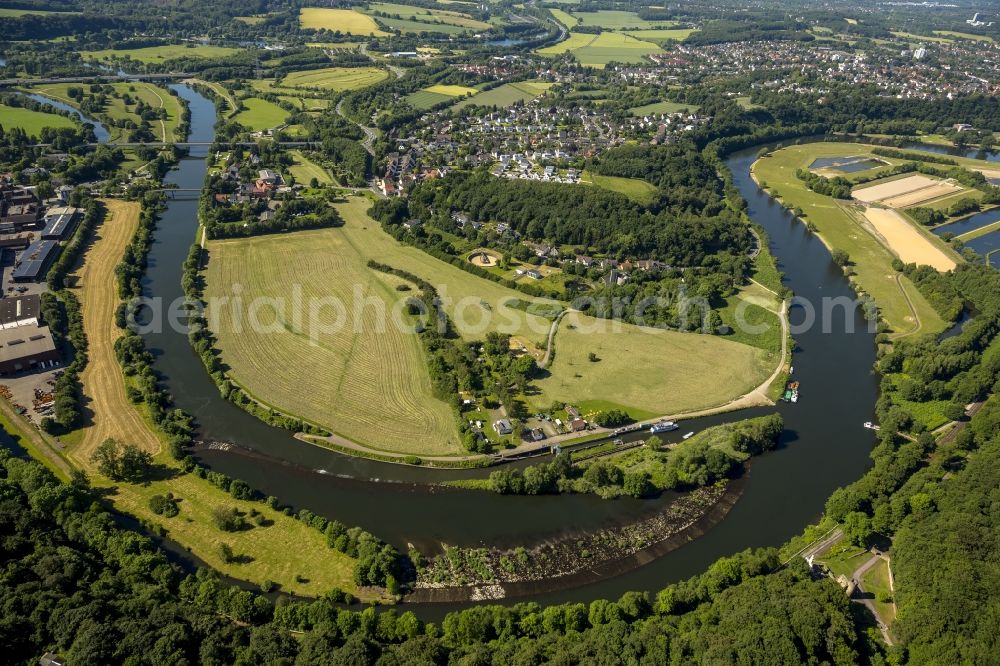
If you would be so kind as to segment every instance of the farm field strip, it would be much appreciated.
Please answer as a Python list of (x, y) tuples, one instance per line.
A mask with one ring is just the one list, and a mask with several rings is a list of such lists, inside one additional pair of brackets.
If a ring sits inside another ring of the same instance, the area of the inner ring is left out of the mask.
[(272, 129), (284, 123), (288, 117), (288, 112), (276, 105), (263, 99), (250, 97), (240, 100), (245, 108), (235, 115), (234, 120), (252, 130), (257, 131)]
[(430, 23), (439, 22), (464, 28), (480, 30), (486, 30), (490, 28), (490, 24), (474, 19), (467, 15), (455, 11), (440, 9), (429, 9), (414, 6), (382, 2), (384, 3), (371, 3), (368, 7), (368, 12), (380, 12), (405, 19), (421, 21)]
[(596, 35), (570, 32), (568, 38), (558, 44), (536, 51), (541, 55), (556, 55), (571, 51), (579, 60), (581, 64), (602, 69), (608, 62), (640, 63), (647, 62), (645, 56), (655, 53), (661, 53), (662, 49), (657, 44), (632, 37), (630, 33), (610, 32), (601, 32)]
[(90, 401), (87, 406), (92, 415), (84, 430), (80, 443), (70, 451), (70, 456), (80, 464), (87, 466), (91, 455), (100, 443), (109, 437), (133, 444), (154, 454), (160, 450), (160, 441), (126, 396), (124, 377), (113, 349), (114, 343), (122, 334), (115, 322), (115, 311), (119, 302), (115, 268), (138, 227), (140, 208), (138, 203), (105, 199), (106, 217), (96, 232), (96, 238), (76, 273), (77, 281), (74, 290), (81, 302), (84, 328), (88, 342), (88, 362), (80, 377), (83, 392)]
[(506, 107), (521, 101), (527, 101), (537, 98), (548, 89), (548, 84), (537, 82), (521, 82), (504, 84), (493, 89), (482, 92), (458, 102), (450, 108), (457, 110), (472, 105), (493, 106)]
[(339, 31), (346, 34), (368, 36), (383, 37), (389, 34), (380, 28), (372, 17), (351, 9), (340, 9), (309, 7), (299, 9), (299, 22), (301, 28), (318, 30)]
[(296, 88), (302, 87), (338, 91), (356, 90), (370, 86), (385, 80), (389, 75), (387, 71), (374, 67), (361, 67), (355, 68), (335, 67), (320, 69), (288, 73), (281, 81), (281, 86)]
[(233, 55), (241, 51), (237, 48), (190, 43), (188, 44), (181, 44), (145, 47), (133, 49), (109, 49), (94, 51), (85, 51), (80, 54), (84, 59), (95, 60), (109, 60), (113, 58), (128, 58), (145, 63), (159, 63), (178, 58), (218, 58)]
[(958, 264), (931, 240), (920, 233), (917, 228), (896, 211), (881, 208), (869, 207), (864, 214), (866, 218), (885, 241), (889, 248), (905, 263), (915, 263), (931, 266), (940, 271), (953, 270)]

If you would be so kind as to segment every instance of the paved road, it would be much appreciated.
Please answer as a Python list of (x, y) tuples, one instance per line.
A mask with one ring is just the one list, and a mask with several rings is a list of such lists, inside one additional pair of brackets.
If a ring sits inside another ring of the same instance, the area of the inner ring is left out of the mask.
[(373, 143), (376, 137), (375, 130), (352, 120), (345, 115), (342, 109), (343, 99), (341, 99), (336, 106), (336, 112), (342, 117), (351, 122), (361, 129), (365, 133), (366, 137), (362, 144), (362, 145), (370, 155), (374, 156)]
[(881, 616), (873, 600), (865, 595), (861, 580), (866, 573), (883, 559), (881, 555), (872, 554), (870, 558), (856, 569), (852, 574), (851, 578), (856, 587), (859, 597), (855, 601), (861, 603), (871, 612), (877, 623), (884, 640), (889, 645), (895, 645), (889, 632), (888, 625)]

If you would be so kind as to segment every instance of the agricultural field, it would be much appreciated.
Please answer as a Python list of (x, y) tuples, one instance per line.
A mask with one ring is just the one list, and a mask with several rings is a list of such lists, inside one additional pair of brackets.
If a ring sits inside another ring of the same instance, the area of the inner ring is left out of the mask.
[(671, 25), (670, 21), (660, 22), (653, 22), (642, 19), (637, 13), (617, 10), (600, 10), (591, 12), (577, 11), (572, 13), (579, 21), (579, 25), (602, 28), (608, 30), (627, 30), (650, 29), (666, 24)]
[(82, 57), (89, 60), (106, 60), (127, 58), (144, 63), (159, 63), (178, 58), (217, 58), (229, 56), (240, 52), (240, 49), (227, 47), (189, 43), (181, 44), (147, 47), (134, 49), (112, 49), (80, 52)]
[(470, 96), (477, 94), (478, 90), (474, 88), (458, 85), (447, 85), (437, 84), (422, 89), (411, 94), (406, 97), (407, 101), (414, 107), (420, 109), (429, 109), (437, 105), (457, 97)]
[(360, 12), (348, 9), (314, 8), (300, 8), (299, 17), (300, 27), (304, 29), (325, 30), (344, 34), (379, 37), (388, 36), (371, 17)]
[[(538, 408), (548, 407), (555, 401), (571, 403), (597, 399), (656, 414), (672, 414), (721, 405), (748, 392), (766, 379), (772, 373), (774, 362), (768, 362), (766, 351), (714, 336), (642, 328), (628, 324), (596, 319), (571, 312), (563, 318), (555, 338), (555, 355), (549, 376), (534, 383), (541, 392), (528, 398)], [(593, 363), (588, 357), (592, 352), (600, 359)]]
[(542, 95), (552, 84), (544, 82), (525, 81), (521, 82), (504, 84), (490, 90), (482, 92), (458, 102), (452, 108), (457, 110), (472, 105), (507, 107), (520, 101), (529, 101)]
[(300, 150), (291, 150), (289, 153), (293, 160), (293, 164), (288, 167), (288, 172), (294, 177), (296, 182), (307, 186), (314, 177), (322, 185), (333, 184), (334, 181), (328, 170), (304, 156)]
[(470, 29), (446, 23), (431, 23), (409, 19), (401, 19), (377, 17), (378, 23), (390, 30), (397, 31), (403, 34), (407, 34), (418, 35), (424, 33), (441, 33), (447, 35), (458, 35), (466, 32)]
[(915, 333), (933, 333), (944, 329), (945, 323), (911, 282), (892, 268), (893, 255), (878, 239), (865, 229), (867, 222), (855, 207), (811, 191), (794, 174), (798, 168), (808, 168), (818, 158), (871, 154), (872, 146), (834, 142), (822, 142), (789, 147), (774, 152), (756, 161), (752, 170), (757, 181), (764, 184), (790, 208), (800, 207), (804, 213), (804, 221), (814, 225), (822, 241), (830, 248), (842, 249), (849, 254), (857, 283), (874, 298), (891, 329), (893, 338)]
[(630, 109), (631, 114), (635, 116), (643, 116), (649, 114), (665, 114), (683, 112), (696, 112), (700, 109), (698, 105), (669, 101), (661, 101)]
[(246, 98), (241, 101), (244, 108), (233, 118), (240, 124), (254, 131), (260, 131), (275, 128), (284, 123), (288, 116), (288, 112), (273, 103), (257, 98)]
[(368, 13), (378, 12), (406, 19), (429, 23), (442, 23), (467, 29), (480, 30), (488, 30), (491, 26), (487, 23), (475, 19), (456, 11), (432, 9), (399, 4), (382, 2), (368, 4)]
[[(231, 375), (257, 399), (317, 423), (345, 437), (382, 450), (412, 454), (444, 455), (462, 452), (451, 408), (433, 397), (423, 349), (416, 334), (401, 332), (388, 317), (384, 327), (379, 326), (374, 305), (357, 312), (353, 308), (360, 297), (380, 304), (387, 315), (392, 305), (406, 296), (394, 288), (402, 281), (366, 267), (369, 256), (387, 260), (342, 229), (325, 229), (289, 234), (210, 242), (207, 275), (208, 297), (229, 295), (233, 285), (242, 285), (244, 296), (287, 299), (291, 286), (301, 287), (305, 304), (312, 299), (336, 299), (346, 307), (344, 328), (310, 339), (308, 314), (298, 323), (289, 309), (277, 321), (272, 310), (260, 318), (272, 324), (267, 332), (238, 332), (231, 309), (223, 307), (209, 313), (222, 355), (231, 369)], [(338, 314), (329, 306), (315, 312), (316, 325), (332, 330)]]
[(558, 44), (536, 51), (541, 55), (551, 55), (572, 52), (582, 65), (598, 68), (603, 68), (608, 62), (618, 62), (636, 64), (647, 62), (646, 56), (655, 53), (661, 53), (662, 49), (654, 43), (641, 40), (624, 33), (603, 32), (596, 35), (571, 32), (569, 38)]
[(593, 173), (585, 170), (581, 175), (581, 181), (589, 181), (595, 186), (621, 193), (636, 201), (646, 204), (651, 202), (657, 191), (656, 187), (647, 181), (635, 178), (608, 176)]
[(384, 70), (374, 67), (347, 68), (341, 67), (333, 67), (321, 69), (301, 71), (288, 74), (281, 80), (280, 86), (295, 88), (312, 88), (339, 92), (359, 89), (374, 85), (386, 79), (389, 74)]
[(943, 37), (938, 37), (923, 35), (919, 35), (907, 32), (893, 31), (890, 33), (899, 39), (916, 43), (937, 43), (950, 44), (953, 40)]
[(940, 271), (953, 270), (958, 263), (939, 245), (941, 242), (930, 234), (917, 229), (916, 225), (912, 223), (895, 210), (888, 210), (883, 208), (869, 207), (863, 214), (892, 251), (905, 263), (913, 263), (931, 266)]
[(6, 130), (17, 128), (23, 129), (30, 136), (38, 136), (43, 128), (48, 127), (60, 128), (77, 126), (75, 122), (70, 118), (60, 115), (41, 112), (18, 107), (14, 107), (0, 104), (0, 127)]
[(668, 41), (683, 41), (689, 36), (697, 31), (697, 29), (691, 28), (663, 28), (659, 29), (637, 30), (629, 31), (628, 34), (637, 38), (661, 44)]
[(568, 29), (570, 29), (579, 23), (579, 19), (565, 11), (557, 8), (550, 8), (549, 10), (554, 19)]

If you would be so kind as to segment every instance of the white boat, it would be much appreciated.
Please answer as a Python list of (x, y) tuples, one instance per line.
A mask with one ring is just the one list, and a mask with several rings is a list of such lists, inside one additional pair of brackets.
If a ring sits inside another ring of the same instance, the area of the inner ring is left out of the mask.
[(668, 432), (679, 429), (679, 425), (672, 421), (661, 421), (650, 426), (650, 432), (654, 434)]
[(695, 434), (694, 431), (692, 431), (684, 435), (682, 439), (685, 440), (689, 439), (691, 437)]
[(791, 397), (791, 402), (793, 403), (797, 403), (798, 399), (799, 396), (797, 392), (794, 392)]
[(863, 425), (864, 428), (876, 431), (880, 430), (880, 426), (877, 425), (869, 421), (870, 422), (865, 422)]

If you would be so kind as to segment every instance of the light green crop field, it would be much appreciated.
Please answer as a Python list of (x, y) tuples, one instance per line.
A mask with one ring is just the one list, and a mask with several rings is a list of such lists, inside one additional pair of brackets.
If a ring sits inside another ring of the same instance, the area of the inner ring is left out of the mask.
[(579, 23), (579, 19), (565, 11), (557, 8), (550, 8), (549, 10), (555, 20), (568, 29), (573, 27)]
[(457, 102), (452, 108), (459, 109), (472, 105), (507, 107), (521, 101), (527, 101), (537, 98), (546, 91), (551, 84), (543, 82), (529, 82), (522, 82), (505, 84)]
[(947, 37), (992, 43), (995, 41), (993, 37), (986, 35), (981, 35), (954, 31), (942, 30), (934, 30), (935, 34)]
[(406, 101), (415, 108), (420, 109), (430, 109), (436, 105), (453, 100), (454, 96), (433, 92), (425, 89), (419, 90), (406, 96)]
[(664, 24), (671, 25), (671, 21), (653, 22), (642, 19), (637, 13), (633, 12), (614, 10), (600, 10), (593, 12), (576, 11), (573, 15), (578, 18), (580, 25), (598, 27), (610, 30), (633, 29), (650, 29)]
[(626, 33), (604, 32), (597, 35), (571, 32), (568, 38), (559, 44), (536, 51), (542, 55), (560, 54), (571, 51), (583, 65), (602, 69), (608, 62), (618, 62), (636, 64), (647, 62), (646, 56), (656, 53), (662, 53), (662, 49), (656, 44), (638, 39)]
[(402, 19), (408, 19), (431, 23), (439, 22), (464, 28), (479, 30), (486, 30), (492, 27), (488, 23), (474, 19), (457, 11), (438, 9), (430, 9), (408, 5), (384, 3), (371, 3), (368, 7), (369, 12), (379, 12), (394, 16), (398, 15)]
[(441, 94), (454, 97), (468, 95), (474, 95), (479, 91), (475, 88), (466, 86), (456, 85), (436, 84), (423, 89), (433, 93)]
[(282, 79), (281, 85), (293, 88), (317, 88), (325, 90), (340, 91), (356, 90), (370, 86), (385, 80), (388, 76), (387, 71), (374, 67), (346, 68), (340, 67), (323, 68), (290, 73)]
[(72, 119), (59, 115), (35, 111), (27, 109), (0, 104), (0, 126), (7, 130), (18, 128), (22, 129), (30, 136), (39, 136), (40, 131), (45, 127), (61, 128), (66, 127), (74, 127), (76, 124)]
[(5, 8), (0, 8), (0, 18), (14, 18), (26, 15), (76, 15), (81, 13), (79, 12), (62, 12), (31, 9)]
[(381, 37), (389, 34), (382, 30), (371, 17), (354, 10), (346, 9), (316, 8), (301, 8), (299, 15), (300, 28), (319, 30), (325, 29), (331, 32), (339, 32), (346, 34)]
[(668, 101), (662, 101), (630, 109), (631, 115), (640, 116), (653, 113), (675, 113), (684, 111), (695, 112), (699, 110), (699, 106), (692, 104)]
[(143, 63), (158, 63), (177, 58), (220, 58), (238, 53), (240, 49), (219, 46), (196, 44), (184, 44), (157, 46), (133, 49), (112, 49), (82, 52), (81, 56), (85, 59), (94, 60), (108, 60), (114, 58), (123, 58), (127, 57)]
[[(231, 367), (231, 375), (257, 399), (320, 424), (341, 435), (381, 450), (406, 453), (444, 455), (461, 452), (454, 416), (446, 404), (434, 398), (423, 349), (416, 334), (400, 331), (388, 316), (392, 304), (406, 297), (394, 287), (402, 281), (366, 267), (369, 256), (387, 261), (340, 228), (209, 242), (210, 258), (207, 271), (207, 296), (232, 296), (234, 285), (240, 285), (245, 301), (258, 297), (284, 299), (279, 320), (274, 307), (259, 315), (258, 321), (273, 324), (269, 330), (238, 328), (232, 308), (220, 307), (209, 312), (223, 360)], [(343, 327), (337, 330), (338, 311), (330, 305), (309, 309), (321, 299), (333, 299), (344, 305)], [(304, 305), (301, 321), (296, 323), (290, 293), (300, 288)], [(386, 314), (385, 326), (379, 326), (378, 311)], [(366, 307), (354, 310), (365, 298)]]
[[(556, 401), (572, 403), (583, 400), (603, 400), (657, 414), (670, 414), (722, 405), (750, 391), (768, 377), (774, 366), (765, 351), (715, 336), (643, 328), (569, 313), (562, 319), (555, 340), (555, 357), (548, 377), (535, 382), (541, 393), (529, 398), (536, 407), (546, 407)], [(592, 363), (587, 356), (595, 353), (600, 360)]]
[(639, 30), (629, 31), (629, 34), (637, 38), (657, 43), (662, 43), (668, 41), (682, 41), (692, 34), (699, 30), (691, 28), (668, 28), (666, 29), (659, 29)]
[[(916, 333), (931, 333), (943, 330), (945, 323), (908, 279), (898, 274), (892, 267), (893, 254), (866, 229), (861, 216), (848, 205), (811, 191), (794, 175), (797, 168), (808, 168), (816, 158), (868, 154), (873, 147), (859, 144), (822, 142), (784, 148), (754, 162), (753, 173), (759, 182), (764, 182), (789, 208), (802, 207), (806, 221), (813, 223), (826, 246), (846, 251), (850, 256), (858, 285), (874, 298), (891, 329), (893, 338)], [(908, 300), (913, 306), (912, 312)]]
[(945, 37), (938, 37), (914, 34), (912, 33), (897, 31), (892, 31), (891, 34), (896, 37), (905, 40), (916, 43), (922, 42), (929, 43), (952, 43), (953, 40)]
[(588, 180), (595, 186), (619, 192), (640, 203), (649, 203), (657, 191), (656, 187), (650, 183), (641, 179), (600, 175), (585, 170), (582, 175), (583, 182)]
[(273, 103), (257, 98), (247, 98), (242, 100), (244, 110), (240, 111), (234, 118), (238, 123), (255, 131), (259, 131), (274, 128), (282, 124), (288, 118), (288, 112)]
[(378, 23), (390, 30), (397, 30), (405, 34), (411, 34), (418, 35), (425, 32), (430, 33), (442, 33), (448, 35), (457, 35), (468, 31), (471, 29), (447, 23), (433, 23), (411, 19), (401, 19), (377, 17)]
[(304, 156), (300, 150), (291, 150), (289, 153), (293, 160), (293, 164), (287, 169), (295, 179), (297, 183), (308, 185), (313, 177), (321, 184), (331, 184), (334, 182), (328, 170), (317, 164)]

